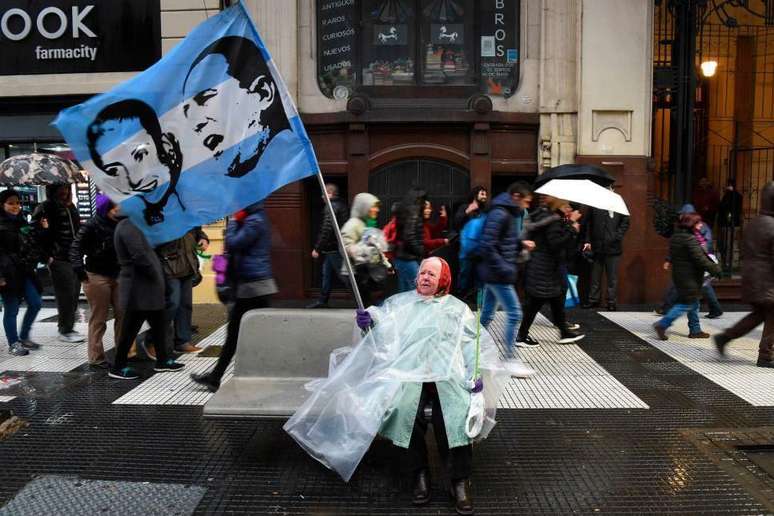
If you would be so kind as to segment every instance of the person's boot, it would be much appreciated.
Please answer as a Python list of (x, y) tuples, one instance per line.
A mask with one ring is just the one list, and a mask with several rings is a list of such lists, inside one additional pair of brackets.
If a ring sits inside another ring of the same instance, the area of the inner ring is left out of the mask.
[(724, 333), (716, 334), (713, 338), (714, 343), (719, 354), (719, 355), (724, 356), (725, 354), (725, 347), (732, 339)]
[(220, 385), (220, 380), (216, 378), (210, 373), (192, 373), (190, 376), (192, 380), (196, 383), (207, 388), (211, 392), (215, 392), (219, 389)]
[(617, 307), (616, 303), (608, 303), (607, 306), (607, 310), (613, 312), (617, 311)]
[(306, 306), (305, 308), (309, 309), (326, 308), (328, 307), (328, 301), (318, 300)]
[(455, 503), (455, 509), (457, 514), (465, 516), (473, 514), (472, 498), (470, 492), (470, 483), (469, 479), (464, 479), (462, 480), (452, 481), (451, 486), (451, 496)]
[(689, 334), (689, 338), (694, 339), (706, 339), (710, 337), (710, 334), (707, 333), (702, 331), (700, 331), (696, 333), (691, 333)]
[(415, 473), (414, 479), (412, 499), (412, 504), (416, 506), (426, 505), (430, 500), (430, 481), (427, 469), (422, 469)]
[(588, 301), (583, 303), (582, 302), (581, 308), (585, 309), (589, 309), (598, 308), (599, 306), (599, 302), (596, 302)]
[(559, 344), (570, 344), (578, 341), (584, 338), (585, 335), (575, 331), (570, 330), (565, 328), (561, 333), (560, 339), (558, 341)]
[(669, 339), (666, 333), (666, 328), (665, 328), (658, 323), (654, 323), (653, 328), (659, 340), (665, 341)]
[(756, 363), (757, 367), (770, 368), (774, 368), (774, 361), (764, 359), (759, 357)]

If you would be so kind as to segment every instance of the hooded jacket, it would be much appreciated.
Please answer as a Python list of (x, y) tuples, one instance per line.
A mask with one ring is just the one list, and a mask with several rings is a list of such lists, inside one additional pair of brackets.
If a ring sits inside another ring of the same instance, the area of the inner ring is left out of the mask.
[(350, 213), (350, 217), (341, 229), (342, 237), (345, 250), (352, 256), (353, 246), (359, 243), (367, 227), (366, 220), (371, 209), (379, 200), (377, 197), (369, 193), (359, 193), (354, 197)]
[(31, 279), (39, 289), (35, 273), (35, 268), (41, 256), (41, 252), (38, 242), (38, 233), (34, 231), (33, 226), (28, 225), (22, 215), (13, 216), (5, 212), (0, 205), (0, 279), (5, 280), (5, 286), (0, 288), (0, 293), (20, 296), (24, 293), (25, 279)]
[(516, 281), (517, 271), (517, 259), (521, 246), (520, 234), (514, 219), (523, 211), (513, 202), (511, 195), (506, 192), (500, 194), (493, 199), (480, 239), (478, 253), (482, 260), (477, 267), (477, 272), (480, 280), (485, 283), (501, 283), (512, 284)]
[(231, 280), (237, 283), (243, 283), (272, 278), (271, 251), (271, 229), (263, 207), (263, 203), (258, 202), (243, 210), (248, 214), (241, 222), (233, 218), (229, 221), (226, 231), (225, 244), (229, 259), (229, 265), (228, 274)]
[(672, 264), (672, 270), (673, 282), (678, 293), (678, 302), (689, 304), (700, 300), (702, 296), (701, 291), (705, 271), (717, 276), (720, 272), (720, 266), (711, 261), (708, 257), (691, 230), (683, 228), (678, 228), (670, 239), (670, 253)]
[(742, 248), (742, 295), (744, 300), (754, 305), (765, 305), (774, 308), (774, 182), (770, 182), (762, 189), (759, 215), (752, 220), (745, 226)]
[(537, 298), (545, 299), (557, 297), (562, 294), (564, 277), (561, 266), (566, 263), (568, 255), (575, 250), (578, 234), (562, 216), (542, 206), (537, 210), (530, 213), (529, 219), (525, 224), (525, 229), (529, 239), (533, 240), (536, 246), (526, 267), (525, 289), (528, 294)]
[[(103, 276), (114, 278), (118, 277), (120, 270), (114, 244), (114, 232), (118, 223), (106, 217), (101, 215), (95, 215), (82, 226), (70, 247), (70, 260), (78, 277), (83, 280), (86, 276), (86, 271)], [(84, 255), (85, 257), (85, 269), (84, 266)]]
[(33, 212), (33, 219), (37, 225), (42, 218), (46, 218), (49, 226), (47, 230), (41, 230), (41, 244), (46, 255), (57, 260), (70, 261), (70, 246), (77, 235), (80, 227), (80, 217), (77, 209), (73, 203), (66, 206), (55, 199), (56, 192), (60, 185), (49, 185), (46, 189), (48, 199), (39, 205)]

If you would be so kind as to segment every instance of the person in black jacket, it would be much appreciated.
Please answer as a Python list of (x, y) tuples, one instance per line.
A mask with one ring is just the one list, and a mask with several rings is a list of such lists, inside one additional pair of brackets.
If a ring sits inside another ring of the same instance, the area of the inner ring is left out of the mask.
[(59, 341), (71, 343), (83, 342), (86, 338), (74, 330), (75, 316), (78, 304), (81, 285), (70, 260), (70, 247), (78, 232), (80, 225), (79, 214), (73, 202), (70, 185), (51, 185), (46, 188), (47, 200), (39, 205), (33, 214), (33, 220), (39, 223), (43, 219), (47, 219), (48, 229), (43, 232), (44, 251), (47, 255), (49, 269), (55, 293), (58, 315)]
[(716, 276), (720, 274), (721, 268), (709, 258), (697, 240), (693, 232), (695, 226), (701, 222), (701, 216), (695, 213), (681, 215), (675, 232), (670, 239), (670, 252), (672, 267), (673, 282), (677, 290), (678, 296), (677, 301), (662, 319), (655, 323), (653, 327), (660, 340), (667, 340), (666, 330), (670, 327), (677, 318), (687, 313), (689, 329), (689, 338), (709, 339), (710, 335), (702, 331), (698, 314), (705, 271)]
[(544, 205), (529, 214), (529, 219), (525, 224), (525, 231), (536, 244), (526, 267), (524, 315), (517, 338), (517, 343), (536, 344), (535, 340), (529, 336), (529, 330), (537, 314), (545, 303), (550, 303), (554, 323), (560, 330), (559, 344), (569, 344), (582, 339), (585, 335), (577, 333), (568, 327), (565, 314), (565, 298), (564, 279), (565, 265), (569, 256), (574, 253), (580, 227), (579, 222), (582, 214), (576, 210), (566, 217), (561, 208), (567, 202), (546, 195)]
[[(0, 296), (3, 302), (3, 325), (10, 353), (19, 356), (27, 355), (30, 349), (38, 349), (40, 345), (30, 340), (30, 332), (35, 318), (41, 307), (40, 286), (36, 278), (35, 269), (40, 258), (40, 252), (37, 232), (27, 224), (21, 211), (20, 194), (10, 189), (0, 192)], [(21, 332), (17, 334), (17, 317), (22, 299), (26, 300), (27, 307), (22, 323)], [(46, 229), (46, 221), (42, 221), (43, 229)]]
[[(306, 308), (323, 308), (327, 306), (334, 279), (342, 268), (342, 257), (339, 250), (338, 242), (333, 224), (333, 219), (326, 204), (324, 203), (322, 213), (322, 223), (318, 237), (312, 252), (312, 256), (315, 260), (322, 256), (322, 283), (319, 299)], [(346, 222), (349, 216), (348, 209), (345, 202), (339, 198), (339, 190), (337, 185), (330, 183), (325, 185), (325, 194), (331, 202), (335, 216), (335, 222), (339, 228)]]
[(123, 316), (118, 297), (118, 277), (120, 270), (114, 246), (114, 234), (119, 217), (119, 208), (105, 194), (98, 194), (96, 198), (96, 214), (81, 227), (70, 248), (70, 259), (76, 275), (82, 283), (83, 289), (89, 304), (90, 312), (88, 327), (88, 361), (91, 366), (104, 368), (108, 366), (104, 351), (103, 342), (109, 310), (112, 306), (114, 317), (114, 342), (118, 341)]
[(468, 195), (467, 202), (459, 206), (455, 213), (452, 226), (455, 231), (460, 232), (466, 223), (471, 219), (487, 211), (488, 207), (488, 192), (486, 188), (482, 186), (475, 186)]
[(423, 234), (424, 236), (423, 212), (427, 198), (427, 192), (413, 186), (403, 199), (397, 219), (394, 267), (398, 275), (398, 292), (412, 291), (415, 287), (415, 281), (419, 268), (419, 263), (424, 257)]
[(599, 307), (601, 300), (601, 290), (602, 276), (604, 271), (607, 281), (607, 309), (613, 311), (617, 309), (618, 267), (622, 251), (622, 243), (625, 235), (630, 225), (630, 217), (610, 211), (592, 208), (586, 226), (586, 237), (582, 252), (591, 252), (593, 257), (592, 277), (588, 303), (583, 304), (584, 308)]

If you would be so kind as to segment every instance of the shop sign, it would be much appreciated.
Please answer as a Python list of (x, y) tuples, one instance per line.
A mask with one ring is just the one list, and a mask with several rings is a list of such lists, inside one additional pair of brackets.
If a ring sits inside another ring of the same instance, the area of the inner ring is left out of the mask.
[(15, 75), (138, 71), (147, 68), (161, 57), (160, 16), (160, 0), (2, 0), (0, 6), (0, 75)]
[(347, 96), (349, 91), (353, 89), (356, 77), (355, 72), (356, 68), (355, 64), (358, 36), (355, 29), (359, 2), (352, 0), (317, 0), (317, 35), (318, 60), (318, 82), (322, 92), (329, 97)]
[(520, 35), (519, 30), (520, 0), (482, 0), (480, 4), (481, 16), (481, 24), (480, 63), (482, 87), (483, 92), (490, 95), (497, 95), (508, 97), (514, 94), (518, 86), (520, 57), (519, 52)]

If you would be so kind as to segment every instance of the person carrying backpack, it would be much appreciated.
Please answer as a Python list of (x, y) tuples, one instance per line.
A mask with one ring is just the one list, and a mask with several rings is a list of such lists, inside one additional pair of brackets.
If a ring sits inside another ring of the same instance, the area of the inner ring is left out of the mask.
[(484, 328), (488, 328), (494, 318), (497, 306), (504, 306), (506, 313), (505, 342), (506, 346), (506, 363), (512, 375), (522, 377), (529, 376), (535, 372), (519, 360), (514, 348), (516, 331), (521, 321), (522, 315), (520, 303), (514, 286), (517, 274), (517, 259), (522, 249), (531, 250), (536, 246), (533, 241), (521, 239), (514, 219), (523, 210), (528, 208), (532, 199), (531, 189), (525, 183), (517, 182), (509, 186), (508, 191), (495, 196), (485, 222), (476, 254), (481, 260), (477, 267), (478, 277), (483, 283), (484, 294), (481, 315), (481, 323)]

